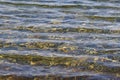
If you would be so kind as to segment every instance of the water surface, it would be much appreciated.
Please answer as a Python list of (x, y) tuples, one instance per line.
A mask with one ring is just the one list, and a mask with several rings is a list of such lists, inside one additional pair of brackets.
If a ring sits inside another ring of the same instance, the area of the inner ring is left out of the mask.
[(5, 79), (20, 80), (77, 80), (120, 80), (120, 0), (0, 0), (0, 79), (5, 80)]

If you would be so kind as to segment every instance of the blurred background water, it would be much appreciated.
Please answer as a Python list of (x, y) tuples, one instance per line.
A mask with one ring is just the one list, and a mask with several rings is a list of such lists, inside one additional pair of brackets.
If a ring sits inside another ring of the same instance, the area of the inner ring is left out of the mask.
[(10, 80), (120, 80), (120, 0), (0, 0), (0, 79), (3, 80), (9, 79)]

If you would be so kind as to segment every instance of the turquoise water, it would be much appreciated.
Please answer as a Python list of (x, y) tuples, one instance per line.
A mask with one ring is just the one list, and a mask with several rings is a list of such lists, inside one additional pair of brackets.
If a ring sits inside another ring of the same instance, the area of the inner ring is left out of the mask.
[(119, 80), (120, 78), (120, 0), (0, 0), (0, 79), (3, 80), (9, 79), (12, 80)]

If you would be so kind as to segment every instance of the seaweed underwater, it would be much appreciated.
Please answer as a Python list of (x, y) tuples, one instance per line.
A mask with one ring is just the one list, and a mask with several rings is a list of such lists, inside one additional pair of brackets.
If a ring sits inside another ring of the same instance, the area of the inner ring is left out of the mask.
[(120, 80), (120, 22), (120, 1), (118, 0), (65, 0), (25, 0), (1, 0), (0, 3), (0, 80)]

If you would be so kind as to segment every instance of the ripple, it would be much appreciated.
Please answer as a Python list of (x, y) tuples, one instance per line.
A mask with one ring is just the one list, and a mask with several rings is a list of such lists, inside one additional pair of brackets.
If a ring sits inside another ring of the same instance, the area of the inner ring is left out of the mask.
[(98, 33), (111, 34), (119, 34), (119, 30), (113, 30), (105, 29), (93, 28), (89, 28), (81, 27), (73, 28), (69, 27), (67, 28), (55, 27), (49, 28), (48, 26), (45, 30), (45, 26), (44, 28), (42, 27), (43, 28), (39, 27), (35, 27), (33, 26), (27, 27), (20, 26), (14, 29), (16, 30), (25, 31), (38, 32), (43, 32), (56, 33), (62, 33), (71, 32), (84, 33)]
[(38, 0), (5, 0), (7, 1), (1, 0), (0, 3), (0, 79), (25, 80), (35, 80), (39, 79), (46, 80), (77, 80), (81, 79), (86, 80), (119, 80), (120, 78), (120, 34), (120, 30), (119, 26), (120, 18), (120, 13), (119, 0), (86, 0), (82, 1), (78, 0)]

